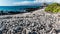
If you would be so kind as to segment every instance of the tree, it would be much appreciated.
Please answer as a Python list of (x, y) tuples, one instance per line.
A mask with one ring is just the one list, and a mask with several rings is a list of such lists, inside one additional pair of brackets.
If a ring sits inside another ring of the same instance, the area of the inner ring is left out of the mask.
[(56, 3), (51, 3), (53, 4), (49, 4), (45, 9), (46, 12), (48, 12), (48, 11), (53, 13), (57, 13), (60, 12), (60, 4)]

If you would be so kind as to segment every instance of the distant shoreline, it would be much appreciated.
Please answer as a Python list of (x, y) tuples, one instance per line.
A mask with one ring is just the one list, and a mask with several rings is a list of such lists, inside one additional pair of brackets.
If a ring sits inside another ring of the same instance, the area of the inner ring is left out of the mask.
[(32, 12), (39, 9), (42, 9), (44, 7), (40, 7), (36, 8), (28, 8), (24, 11), (20, 12), (21, 11), (11, 11), (5, 12), (3, 11), (4, 10), (0, 11), (0, 15), (9, 15), (18, 14), (27, 13)]

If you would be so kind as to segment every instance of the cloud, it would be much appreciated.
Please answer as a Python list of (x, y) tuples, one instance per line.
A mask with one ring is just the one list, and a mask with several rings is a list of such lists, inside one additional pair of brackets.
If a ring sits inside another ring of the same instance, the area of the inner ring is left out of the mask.
[(53, 2), (55, 0), (35, 0), (35, 2)]
[(21, 2), (14, 2), (13, 5), (32, 5), (40, 3), (41, 2), (33, 1), (23, 1)]
[(60, 3), (60, 0), (35, 0), (33, 1), (28, 1), (16, 2), (12, 3), (15, 5), (28, 5), (40, 3), (47, 2), (55, 2)]
[(60, 3), (60, 0), (35, 0), (35, 2), (55, 2)]
[(54, 2), (60, 3), (60, 0), (54, 0)]
[(28, 5), (34, 3), (31, 1), (21, 1), (23, 2), (18, 2), (12, 3), (15, 5)]

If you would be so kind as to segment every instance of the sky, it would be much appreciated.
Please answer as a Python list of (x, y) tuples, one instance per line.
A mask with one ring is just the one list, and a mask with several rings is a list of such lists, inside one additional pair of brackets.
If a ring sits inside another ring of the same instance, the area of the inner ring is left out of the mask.
[(18, 5), (16, 6), (25, 5), (31, 5), (40, 3), (47, 2), (55, 2), (60, 3), (60, 0), (0, 0), (0, 6), (14, 6)]

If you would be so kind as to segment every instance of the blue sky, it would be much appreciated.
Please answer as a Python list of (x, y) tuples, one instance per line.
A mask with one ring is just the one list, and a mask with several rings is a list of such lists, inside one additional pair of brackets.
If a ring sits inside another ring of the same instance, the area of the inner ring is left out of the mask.
[(60, 0), (0, 0), (0, 6), (10, 6), (21, 5), (30, 5), (33, 4), (31, 5), (36, 4), (43, 2), (56, 2), (60, 3)]

